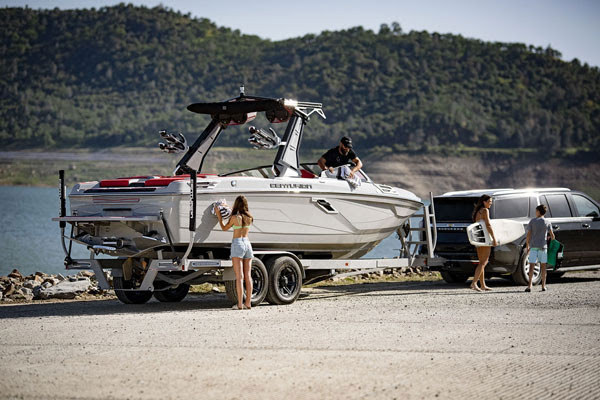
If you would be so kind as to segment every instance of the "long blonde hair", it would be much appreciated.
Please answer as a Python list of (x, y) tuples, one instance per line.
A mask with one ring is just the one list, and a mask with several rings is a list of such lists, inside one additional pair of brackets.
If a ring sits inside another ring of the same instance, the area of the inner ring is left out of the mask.
[(239, 195), (235, 200), (232, 210), (232, 216), (240, 214), (242, 217), (242, 221), (245, 225), (244, 217), (250, 220), (250, 224), (253, 220), (253, 218), (249, 211), (248, 202), (245, 196)]

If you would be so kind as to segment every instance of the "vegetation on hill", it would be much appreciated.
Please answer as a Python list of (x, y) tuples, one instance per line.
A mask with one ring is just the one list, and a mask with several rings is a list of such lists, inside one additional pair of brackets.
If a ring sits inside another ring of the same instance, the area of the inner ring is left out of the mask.
[[(403, 32), (399, 24), (382, 25), (378, 33), (360, 27), (274, 42), (215, 25), (207, 19), (199, 19), (160, 7), (150, 8), (123, 5), (89, 10), (35, 10), (24, 8), (0, 8), (0, 137), (9, 148), (133, 145), (150, 145), (158, 142), (158, 129), (180, 130), (192, 141), (208, 120), (184, 109), (191, 102), (221, 100), (236, 96), (239, 83), (246, 83), (246, 93), (323, 102), (328, 120), (313, 119), (306, 133), (304, 147), (320, 148), (334, 144), (341, 135), (350, 134), (361, 149), (383, 147), (432, 149), (466, 147), (491, 148), (544, 148), (554, 152), (563, 148), (600, 149), (600, 71), (576, 60), (565, 62), (557, 50), (516, 43), (490, 43), (454, 35), (423, 32)], [(219, 138), (219, 145), (241, 145), (245, 140), (245, 127), (230, 128)], [(267, 124), (265, 118), (255, 124)]]

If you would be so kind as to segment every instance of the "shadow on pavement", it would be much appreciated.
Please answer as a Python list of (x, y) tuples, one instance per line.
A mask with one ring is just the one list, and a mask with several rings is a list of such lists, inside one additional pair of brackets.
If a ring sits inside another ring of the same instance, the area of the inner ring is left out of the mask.
[(103, 300), (77, 301), (51, 302), (28, 303), (0, 306), (0, 319), (29, 318), (55, 316), (75, 316), (121, 314), (136, 314), (189, 311), (229, 310), (231, 305), (227, 298), (224, 294), (206, 295), (192, 295), (187, 296), (184, 301), (177, 303), (163, 303), (153, 300), (144, 304), (124, 304), (115, 299)]
[[(314, 300), (355, 295), (378, 296), (400, 296), (415, 295), (448, 296), (481, 295), (508, 294), (521, 294), (524, 287), (517, 285), (509, 279), (498, 278), (486, 279), (486, 283), (493, 291), (480, 293), (469, 289), (470, 280), (463, 284), (450, 284), (440, 280), (434, 281), (412, 281), (398, 282), (390, 281), (386, 282), (362, 283), (343, 285), (320, 286), (315, 289), (324, 294), (312, 295), (305, 292), (301, 294), (301, 300)], [(577, 276), (577, 274), (570, 274), (562, 277), (549, 279), (548, 283), (552, 285), (600, 281), (600, 276)], [(385, 293), (392, 291), (396, 293)]]
[[(190, 311), (229, 311), (231, 304), (225, 294), (194, 295), (190, 294), (184, 301), (177, 303), (163, 303), (153, 300), (145, 304), (124, 304), (115, 299), (102, 300), (28, 303), (0, 306), (0, 319), (11, 319), (56, 316), (72, 316), (156, 313)], [(449, 296), (463, 296), (467, 295), (486, 296), (511, 293), (520, 294), (523, 288), (506, 279), (494, 278), (487, 281), (494, 290), (486, 293), (478, 293), (469, 289), (468, 284), (449, 284), (442, 281), (434, 281), (382, 282), (324, 286), (302, 291), (299, 300), (304, 301), (357, 295), (366, 296), (403, 296), (412, 295)], [(600, 274), (587, 274), (583, 275), (571, 273), (557, 280), (553, 280), (551, 285), (574, 283), (600, 281)], [(268, 306), (265, 301), (261, 306)]]

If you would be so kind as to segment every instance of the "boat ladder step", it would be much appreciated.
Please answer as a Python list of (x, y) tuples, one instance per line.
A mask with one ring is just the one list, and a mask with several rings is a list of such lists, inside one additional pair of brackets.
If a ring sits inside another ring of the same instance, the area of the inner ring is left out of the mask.
[(407, 241), (406, 243), (409, 245), (423, 245), (427, 244), (427, 241)]

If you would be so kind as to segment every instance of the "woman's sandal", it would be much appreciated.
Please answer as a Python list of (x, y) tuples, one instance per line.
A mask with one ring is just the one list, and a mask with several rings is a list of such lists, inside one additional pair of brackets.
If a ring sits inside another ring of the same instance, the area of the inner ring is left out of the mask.
[(476, 285), (472, 285), (471, 284), (470, 289), (477, 291), (477, 292), (481, 292), (483, 290)]
[(241, 308), (240, 309), (236, 303), (235, 305), (233, 305), (231, 309), (236, 310), (242, 310), (243, 308), (245, 306), (241, 306), (243, 307)]

